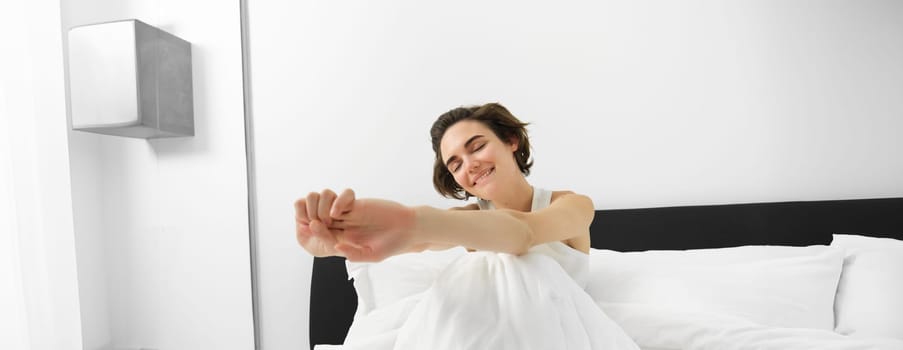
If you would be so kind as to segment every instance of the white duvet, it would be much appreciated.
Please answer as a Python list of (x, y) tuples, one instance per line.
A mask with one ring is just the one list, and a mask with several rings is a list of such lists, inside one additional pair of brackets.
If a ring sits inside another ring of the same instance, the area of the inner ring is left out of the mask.
[[(860, 338), (844, 336), (830, 331), (800, 328), (785, 328), (761, 326), (744, 319), (724, 315), (662, 309), (643, 305), (607, 304), (602, 307), (628, 334), (644, 350), (795, 350), (807, 349), (830, 350), (903, 350), (903, 340), (888, 338)], [(342, 350), (363, 348), (372, 349), (391, 349), (398, 334), (398, 325), (405, 323), (398, 316), (403, 314), (387, 309), (366, 320), (369, 329), (373, 331), (365, 342), (356, 342), (358, 346), (343, 346)], [(461, 342), (476, 349), (489, 348), (479, 344), (479, 339)], [(406, 303), (396, 304), (401, 310), (420, 298), (415, 298)], [(561, 347), (552, 346), (548, 349), (567, 349), (566, 345)], [(357, 333), (357, 341), (362, 340), (361, 333)]]
[(356, 318), (346, 339), (344, 349), (596, 349), (625, 350), (638, 349), (637, 345), (613, 322), (603, 312), (560, 266), (555, 260), (543, 254), (531, 253), (520, 256), (489, 252), (476, 252), (461, 256), (444, 269), (432, 286), (425, 291), (376, 309)]
[(686, 350), (787, 350), (804, 349), (837, 350), (903, 350), (903, 340), (888, 338), (858, 338), (841, 335), (831, 331), (801, 328), (784, 328), (763, 326), (742, 318), (721, 314), (672, 309), (640, 304), (600, 304), (607, 314), (615, 321), (645, 350), (681, 349)]
[(628, 349), (659, 350), (672, 349), (695, 350), (784, 350), (807, 349), (832, 350), (903, 350), (903, 340), (888, 338), (858, 338), (841, 335), (828, 330), (764, 326), (748, 319), (713, 311), (705, 312), (681, 306), (669, 307), (640, 303), (595, 303), (555, 260), (543, 254), (531, 253), (520, 256), (488, 252), (467, 253), (453, 260), (427, 289), (358, 314), (341, 349)]

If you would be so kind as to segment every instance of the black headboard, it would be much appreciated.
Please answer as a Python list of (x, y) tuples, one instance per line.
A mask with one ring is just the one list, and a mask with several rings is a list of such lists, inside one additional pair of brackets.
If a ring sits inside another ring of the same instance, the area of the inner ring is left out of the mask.
[[(848, 233), (903, 239), (903, 198), (873, 199), (790, 202), (606, 210), (597, 210), (591, 229), (592, 248), (622, 251), (675, 250), (729, 247), (747, 245), (782, 245), (801, 246), (831, 243), (833, 233)], [(352, 283), (348, 279), (343, 258), (326, 258), (315, 258), (311, 285), (310, 316), (310, 334), (311, 348), (316, 344), (343, 344), (357, 306), (357, 298)]]

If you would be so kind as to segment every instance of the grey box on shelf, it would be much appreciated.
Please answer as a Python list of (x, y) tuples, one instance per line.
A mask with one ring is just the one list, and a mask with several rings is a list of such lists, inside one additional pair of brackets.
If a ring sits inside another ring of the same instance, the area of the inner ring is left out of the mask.
[(194, 136), (193, 104), (190, 43), (164, 31), (134, 19), (72, 27), (68, 32), (69, 110), (72, 128), (76, 130), (127, 137), (146, 138)]

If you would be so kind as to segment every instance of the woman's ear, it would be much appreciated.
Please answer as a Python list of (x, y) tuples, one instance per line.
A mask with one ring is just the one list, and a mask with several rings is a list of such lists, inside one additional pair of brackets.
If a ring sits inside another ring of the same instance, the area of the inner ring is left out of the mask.
[(511, 147), (511, 151), (514, 152), (518, 149), (519, 143), (517, 138), (516, 137), (512, 137), (509, 141), (509, 146)]

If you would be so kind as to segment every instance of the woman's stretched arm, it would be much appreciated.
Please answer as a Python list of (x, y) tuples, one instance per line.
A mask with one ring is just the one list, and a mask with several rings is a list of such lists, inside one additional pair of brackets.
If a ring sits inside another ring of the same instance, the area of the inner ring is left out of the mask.
[(523, 221), (510, 214), (500, 210), (477, 210), (473, 211), (459, 210), (444, 210), (427, 206), (412, 207), (415, 214), (415, 224), (413, 230), (414, 240), (429, 247), (462, 246), (477, 250), (486, 250), (519, 255), (525, 253), (531, 246), (531, 228)]
[[(474, 249), (495, 251), (520, 255), (535, 245), (553, 241), (561, 241), (587, 234), (594, 212), (591, 200), (585, 196), (569, 193), (562, 195), (547, 208), (536, 212), (522, 212), (504, 209), (483, 211), (469, 210), (443, 210), (427, 206), (409, 207), (391, 201), (375, 199), (354, 199), (353, 191), (347, 190), (326, 206), (327, 210), (315, 210), (314, 217), (296, 218), (299, 222), (307, 220), (310, 228), (317, 229), (311, 234), (322, 238), (320, 242), (337, 242), (334, 247), (337, 253), (353, 261), (380, 261), (390, 256), (407, 252), (420, 251), (438, 246), (463, 246)], [(319, 202), (314, 207), (323, 208), (325, 203)], [(322, 220), (327, 225), (319, 225), (313, 222)], [(302, 245), (310, 251), (310, 247)]]
[(417, 217), (416, 234), (432, 244), (439, 245), (463, 246), (480, 250), (488, 250), (519, 255), (524, 253), (533, 246), (554, 241), (564, 241), (583, 235), (588, 235), (590, 225), (594, 216), (593, 202), (587, 197), (569, 191), (560, 196), (546, 208), (535, 212), (524, 212), (507, 209), (476, 211), (447, 211), (425, 206), (414, 208)]

